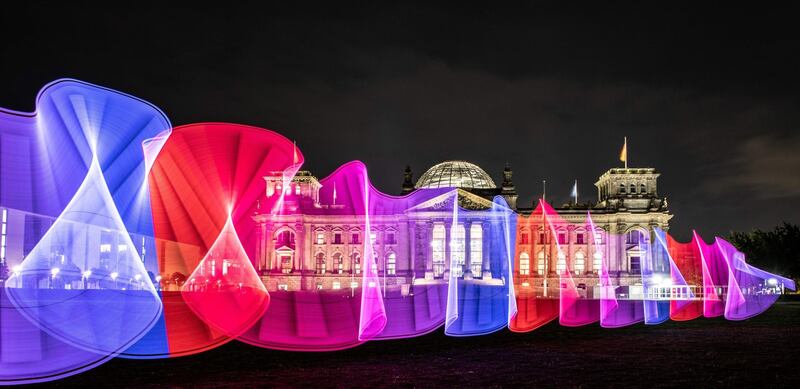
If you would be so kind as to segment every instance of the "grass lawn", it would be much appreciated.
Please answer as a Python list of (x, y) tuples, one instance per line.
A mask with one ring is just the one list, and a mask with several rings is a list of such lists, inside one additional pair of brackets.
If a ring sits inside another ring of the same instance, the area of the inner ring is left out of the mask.
[(235, 342), (195, 356), (153, 361), (115, 359), (91, 371), (56, 382), (61, 385), (135, 387), (148, 386), (192, 387), (201, 386), (239, 386), (370, 387), (385, 386), (430, 387), (474, 386), (607, 387), (670, 387), (690, 385), (694, 387), (798, 387), (800, 380), (800, 299), (785, 297), (765, 313), (750, 320), (735, 322), (718, 319), (702, 319), (686, 322), (670, 322), (655, 326), (636, 325), (619, 329), (602, 329), (597, 325), (566, 329), (554, 323), (529, 333), (519, 334), (503, 331), (491, 335), (466, 338), (445, 337), (441, 331), (413, 339), (369, 342), (354, 349), (327, 353), (301, 353), (266, 350)]

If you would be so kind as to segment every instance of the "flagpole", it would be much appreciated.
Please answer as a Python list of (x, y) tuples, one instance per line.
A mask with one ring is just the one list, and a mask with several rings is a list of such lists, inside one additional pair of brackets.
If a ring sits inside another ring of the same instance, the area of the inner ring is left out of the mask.
[(546, 180), (543, 180), (543, 194), (542, 198), (546, 203)]
[(577, 185), (577, 181), (576, 179), (574, 185), (575, 201), (575, 205), (579, 204), (578, 203), (578, 194)]

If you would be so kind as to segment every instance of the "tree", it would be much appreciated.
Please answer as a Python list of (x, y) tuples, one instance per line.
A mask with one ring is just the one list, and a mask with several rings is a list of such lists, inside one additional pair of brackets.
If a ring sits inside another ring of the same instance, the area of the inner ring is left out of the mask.
[(748, 233), (732, 232), (729, 236), (729, 241), (746, 255), (747, 262), (766, 271), (792, 278), (800, 278), (800, 226), (785, 222), (770, 231), (754, 230)]
[(183, 285), (185, 282), (187, 278), (183, 273), (178, 272), (174, 272), (170, 278), (175, 284), (179, 286)]

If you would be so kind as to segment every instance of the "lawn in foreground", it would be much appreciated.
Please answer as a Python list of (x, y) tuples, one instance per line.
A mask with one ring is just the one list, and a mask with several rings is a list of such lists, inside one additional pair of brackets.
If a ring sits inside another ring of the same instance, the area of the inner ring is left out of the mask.
[(503, 331), (492, 335), (464, 338), (445, 337), (440, 331), (414, 339), (370, 342), (351, 350), (323, 353), (303, 353), (266, 350), (235, 342), (198, 355), (166, 360), (132, 360), (116, 359), (91, 371), (57, 382), (64, 385), (161, 386), (312, 386), (316, 387), (439, 386), (648, 386), (797, 386), (800, 382), (800, 367), (797, 360), (800, 343), (800, 300), (784, 298), (763, 314), (743, 322), (733, 322), (722, 319), (702, 319), (686, 322), (670, 322), (655, 326), (638, 325), (617, 329), (601, 329), (597, 325), (567, 329), (553, 323), (530, 333), (520, 334)]

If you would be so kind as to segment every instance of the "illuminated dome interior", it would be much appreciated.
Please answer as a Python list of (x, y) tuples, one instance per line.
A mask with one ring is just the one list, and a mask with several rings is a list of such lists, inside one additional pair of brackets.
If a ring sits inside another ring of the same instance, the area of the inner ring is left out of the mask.
[(435, 165), (426, 171), (419, 179), (415, 185), (415, 188), (446, 188), (450, 187), (474, 189), (495, 189), (496, 185), (490, 176), (482, 169), (476, 165), (465, 161), (446, 161)]

